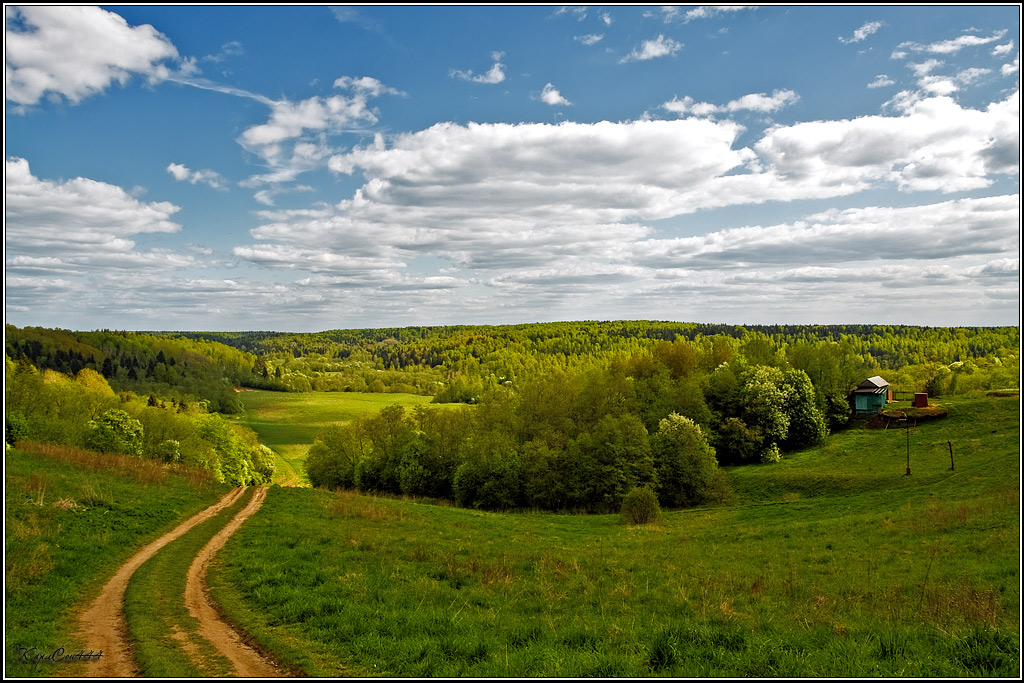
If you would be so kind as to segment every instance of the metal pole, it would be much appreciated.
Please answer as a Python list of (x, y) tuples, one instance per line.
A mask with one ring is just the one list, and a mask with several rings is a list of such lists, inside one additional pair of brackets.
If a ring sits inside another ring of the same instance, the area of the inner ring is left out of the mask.
[(910, 426), (908, 421), (907, 426), (907, 459), (906, 476), (911, 476), (910, 463)]

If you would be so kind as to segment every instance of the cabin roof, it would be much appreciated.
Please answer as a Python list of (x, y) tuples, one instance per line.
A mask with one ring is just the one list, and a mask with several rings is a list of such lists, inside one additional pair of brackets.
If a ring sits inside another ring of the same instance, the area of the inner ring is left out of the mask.
[(860, 383), (854, 393), (878, 394), (882, 394), (886, 393), (889, 387), (888, 382), (878, 375), (873, 377), (869, 378)]

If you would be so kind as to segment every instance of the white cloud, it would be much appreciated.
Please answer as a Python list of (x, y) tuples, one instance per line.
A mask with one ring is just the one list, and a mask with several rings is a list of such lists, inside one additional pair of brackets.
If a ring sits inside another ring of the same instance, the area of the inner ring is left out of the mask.
[(240, 56), (245, 54), (244, 49), (241, 42), (237, 41), (230, 41), (222, 45), (221, 49), (215, 54), (208, 55), (202, 58), (203, 61), (208, 61), (216, 63), (221, 63), (231, 57)]
[(587, 35), (574, 36), (574, 40), (583, 44), (589, 46), (593, 45), (599, 42), (604, 38), (604, 34), (585, 34)]
[(922, 77), (928, 75), (937, 68), (943, 65), (943, 61), (935, 59), (929, 59), (922, 63), (910, 63), (907, 65), (914, 73), (918, 77)]
[(222, 176), (216, 172), (208, 169), (193, 171), (184, 165), (171, 162), (166, 169), (176, 180), (193, 184), (202, 183), (207, 185), (215, 189), (226, 189), (224, 180)]
[(965, 34), (953, 39), (927, 44), (922, 44), (910, 41), (902, 43), (897, 46), (898, 50), (906, 49), (917, 52), (924, 52), (936, 54), (954, 54), (965, 48), (988, 44), (999, 40), (1006, 34), (1006, 30), (1000, 30), (988, 37), (983, 37), (971, 34)]
[(1012, 52), (1014, 45), (1014, 41), (1010, 41), (1010, 42), (1002, 45), (998, 45), (994, 47), (992, 51), (992, 55), (998, 57)]
[[(687, 11), (683, 18), (684, 22), (694, 21), (693, 20), (710, 18), (719, 14), (735, 12), (748, 9), (753, 10), (758, 9), (758, 6), (743, 5), (717, 5), (713, 6), (700, 6), (694, 9)], [(678, 13), (679, 8), (675, 7), (667, 7), (663, 9), (666, 22), (674, 19)]]
[(588, 6), (562, 6), (555, 12), (555, 16), (570, 13), (576, 16), (578, 21), (582, 21), (586, 18), (588, 10)]
[(793, 90), (775, 90), (770, 97), (763, 93), (749, 94), (728, 103), (725, 108), (731, 112), (745, 110), (768, 113), (774, 112), (799, 100), (799, 96)]
[(486, 73), (475, 75), (472, 70), (461, 70), (451, 69), (449, 73), (450, 77), (457, 78), (468, 81), (485, 84), (497, 84), (503, 82), (506, 77), (504, 70), (505, 68), (501, 61), (505, 54), (501, 52), (493, 52), (492, 57), (494, 64)]
[(1001, 74), (1004, 76), (1009, 76), (1015, 73), (1019, 73), (1019, 52), (1017, 56), (1011, 63), (1005, 64), (1001, 67)]
[(1020, 216), (1018, 194), (986, 198), (954, 200), (937, 204), (902, 208), (876, 207), (825, 211), (796, 222), (764, 227), (756, 226), (729, 229), (698, 237), (650, 240), (636, 244), (637, 264), (656, 268), (711, 269), (744, 269), (752, 267), (835, 264), (883, 260), (936, 260), (972, 255), (1008, 254), (1016, 251)]
[(41, 180), (33, 175), (25, 158), (8, 158), (6, 162), (6, 183), (5, 248), (9, 271), (29, 269), (61, 273), (126, 269), (141, 270), (181, 267), (194, 262), (191, 256), (163, 249), (137, 250), (133, 237), (147, 233), (178, 233), (182, 227), (170, 219), (180, 208), (168, 202), (140, 202), (119, 187), (81, 177), (66, 181)]
[(875, 76), (875, 80), (868, 84), (867, 87), (872, 89), (877, 88), (890, 86), (895, 84), (895, 81), (890, 78), (884, 74), (879, 74)]
[(984, 110), (965, 109), (948, 97), (934, 97), (909, 103), (900, 117), (868, 116), (850, 120), (809, 122), (769, 130), (754, 147), (762, 161), (791, 188), (801, 187), (808, 193), (844, 188), (844, 193), (883, 183), (892, 183), (904, 190), (953, 192), (987, 187), (993, 182), (992, 175), (1018, 173), (1016, 151), (1019, 146), (1019, 93), (1015, 92), (1004, 101), (991, 104)]
[(567, 106), (571, 104), (567, 99), (563, 97), (557, 89), (553, 87), (553, 83), (547, 83), (541, 92), (540, 99), (547, 104), (554, 106)]
[[(349, 93), (323, 97), (315, 96), (295, 103), (287, 100), (267, 101), (272, 110), (268, 121), (246, 129), (238, 139), (239, 144), (248, 151), (262, 158), (269, 169), (267, 173), (254, 176), (242, 184), (249, 187), (290, 182), (303, 172), (322, 166), (332, 152), (324, 136), (354, 131), (363, 132), (370, 126), (378, 122), (378, 111), (370, 105), (370, 99), (386, 94), (404, 96), (402, 92), (390, 87), (371, 77), (352, 78), (347, 76), (335, 79), (334, 86)], [(265, 193), (256, 199), (265, 204), (270, 196)]]
[[(773, 126), (750, 149), (735, 146), (744, 129), (735, 122), (693, 118), (593, 124), (438, 124), (426, 130), (383, 138), (331, 158), (328, 166), (339, 173), (362, 174), (366, 181), (354, 195), (332, 206), (263, 212), (251, 244), (236, 248), (235, 256), (260, 266), (314, 274), (309, 282), (338, 293), (358, 290), (367, 301), (383, 301), (385, 291), (402, 291), (420, 276), (447, 278), (431, 296), (455, 296), (472, 310), (529, 310), (526, 305), (541, 305), (553, 315), (562, 309), (578, 317), (584, 305), (621, 315), (650, 306), (682, 315), (681, 303), (725, 312), (760, 311), (769, 318), (805, 309), (824, 299), (844, 302), (847, 321), (860, 304), (849, 299), (847, 280), (869, 270), (896, 289), (904, 272), (928, 273), (920, 286), (938, 288), (944, 296), (982, 297), (981, 266), (1016, 256), (1020, 207), (1017, 196), (957, 200), (916, 207), (871, 207), (825, 212), (777, 225), (743, 227), (690, 238), (666, 238), (646, 223), (660, 219), (683, 220), (703, 208), (845, 196), (867, 189), (950, 191), (986, 187), (1000, 174), (1018, 174), (1017, 95), (979, 110), (967, 109), (946, 98), (919, 99), (895, 115)], [(821, 280), (822, 290), (789, 292), (796, 281)], [(417, 263), (438, 261), (447, 265), (416, 276)], [(738, 98), (735, 106), (768, 107), (766, 94), (755, 101)], [(879, 292), (870, 302), (888, 307), (894, 303), (891, 292)], [(984, 277), (1002, 277), (993, 265)]]
[(878, 21), (867, 22), (855, 31), (850, 38), (839, 37), (839, 41), (846, 44), (849, 44), (863, 41), (884, 26), (884, 22)]
[(752, 111), (763, 113), (771, 113), (779, 110), (799, 100), (799, 95), (791, 90), (775, 90), (770, 96), (764, 93), (757, 93), (745, 95), (724, 105), (717, 105), (705, 102), (697, 102), (687, 95), (681, 101), (677, 98), (663, 104), (662, 107), (681, 116), (685, 114), (701, 117), (725, 112)]
[(155, 83), (166, 79), (172, 74), (165, 62), (178, 60), (177, 49), (166, 37), (148, 25), (132, 27), (119, 15), (96, 7), (82, 6), (5, 6), (5, 95), (7, 100), (22, 105), (34, 105), (49, 93), (76, 103), (89, 96), (103, 92), (113, 81), (123, 85), (135, 74)]
[(626, 56), (620, 59), (620, 63), (624, 63), (634, 61), (645, 61), (661, 57), (673, 55), (683, 48), (683, 44), (670, 38), (666, 38), (660, 33), (657, 38), (643, 41), (640, 47), (633, 50)]
[(610, 26), (614, 20), (610, 13), (607, 12), (603, 12), (599, 15), (602, 21), (606, 26)]

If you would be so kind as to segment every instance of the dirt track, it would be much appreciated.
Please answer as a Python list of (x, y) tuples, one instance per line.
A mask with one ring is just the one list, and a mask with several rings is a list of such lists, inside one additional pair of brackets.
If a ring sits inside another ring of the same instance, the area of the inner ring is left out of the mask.
[(189, 568), (185, 592), (185, 602), (190, 614), (200, 621), (200, 634), (231, 662), (238, 676), (248, 678), (278, 677), (284, 675), (259, 653), (246, 645), (236, 631), (221, 619), (210, 600), (206, 590), (205, 577), (210, 561), (242, 523), (261, 506), (266, 494), (266, 488), (258, 488), (249, 503), (219, 532), (201, 550)]
[[(141, 549), (127, 561), (103, 587), (97, 597), (80, 617), (80, 634), (88, 649), (102, 652), (104, 656), (88, 664), (84, 675), (90, 677), (130, 677), (140, 675), (127, 638), (128, 630), (123, 611), (125, 593), (131, 576), (147, 560), (169, 543), (236, 502), (244, 494), (245, 488), (235, 488), (215, 504), (187, 520), (174, 529)], [(238, 635), (217, 616), (204, 591), (206, 569), (210, 560), (245, 519), (259, 508), (265, 498), (266, 488), (256, 490), (250, 502), (202, 549), (190, 568), (187, 580), (186, 598), (190, 613), (200, 619), (200, 632), (233, 663), (240, 677), (269, 677), (283, 675), (260, 655), (244, 645)], [(199, 612), (192, 611), (194, 602)]]

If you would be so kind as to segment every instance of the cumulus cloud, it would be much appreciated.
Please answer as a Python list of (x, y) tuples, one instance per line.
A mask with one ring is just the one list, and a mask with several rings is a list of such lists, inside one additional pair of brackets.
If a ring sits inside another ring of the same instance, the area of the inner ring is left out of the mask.
[(203, 183), (215, 189), (226, 189), (224, 180), (222, 176), (216, 172), (208, 169), (193, 171), (184, 165), (171, 162), (166, 169), (176, 180), (183, 182), (188, 182), (194, 185), (198, 183)]
[(762, 113), (771, 113), (779, 110), (799, 100), (799, 95), (791, 90), (776, 90), (770, 95), (759, 93), (745, 95), (724, 105), (717, 105), (705, 102), (697, 102), (687, 95), (681, 100), (677, 98), (663, 104), (662, 108), (681, 116), (687, 114), (699, 117), (722, 113), (732, 113), (740, 111), (752, 111)]
[(878, 21), (871, 21), (864, 24), (859, 28), (854, 31), (853, 35), (849, 38), (839, 37), (839, 41), (845, 44), (857, 43), (864, 40), (875, 33), (884, 26), (884, 22)]
[(992, 55), (998, 57), (1012, 52), (1014, 45), (1014, 41), (1010, 41), (1010, 42), (1002, 45), (998, 45), (994, 47), (992, 51)]
[(640, 47), (636, 48), (620, 60), (620, 63), (625, 63), (633, 61), (646, 61), (657, 58), (674, 55), (683, 48), (683, 44), (661, 34), (656, 38), (643, 41)]
[[(347, 200), (302, 210), (264, 211), (251, 243), (234, 250), (235, 257), (264, 267), (312, 274), (312, 281), (344, 291), (360, 290), (368, 300), (408, 286), (416, 263), (439, 260), (447, 265), (426, 276), (446, 278), (432, 296), (456, 296), (493, 310), (539, 304), (553, 312), (586, 300), (611, 315), (655, 302), (676, 312), (680, 295), (695, 306), (759, 308), (777, 319), (781, 301), (800, 302), (799, 311), (811, 300), (806, 289), (785, 297), (793, 283), (818, 279), (829, 296), (845, 297), (851, 275), (872, 268), (897, 287), (904, 272), (929, 273), (925, 287), (959, 287), (948, 294), (979, 297), (982, 278), (996, 279), (999, 266), (981, 267), (1016, 256), (1019, 220), (1018, 196), (962, 199), (905, 208), (870, 207), (818, 213), (784, 224), (735, 228), (697, 237), (673, 238), (653, 229), (651, 220), (683, 220), (703, 208), (845, 196), (868, 189), (948, 192), (986, 187), (1000, 174), (1017, 174), (1019, 98), (1015, 95), (981, 109), (968, 109), (947, 98), (919, 98), (893, 115), (772, 126), (747, 148), (736, 144), (745, 129), (733, 121), (702, 118), (561, 124), (438, 124), (422, 131), (399, 134), (332, 156), (328, 164), (334, 172), (364, 176), (366, 182)], [(732, 100), (759, 111), (788, 98), (764, 96)], [(890, 301), (881, 293), (874, 304)]]
[[(346, 93), (324, 97), (316, 96), (297, 102), (287, 100), (267, 101), (271, 109), (268, 122), (247, 128), (238, 139), (239, 144), (248, 151), (262, 158), (269, 169), (268, 173), (257, 175), (247, 180), (244, 184), (252, 187), (293, 181), (299, 174), (323, 165), (332, 152), (323, 135), (363, 130), (378, 122), (378, 112), (369, 101), (384, 94), (399, 95), (405, 94), (371, 77), (354, 78), (345, 76), (335, 80), (334, 86)], [(259, 201), (266, 203), (268, 195), (264, 194)]]
[(171, 218), (180, 208), (168, 202), (140, 202), (119, 187), (81, 177), (65, 181), (50, 181), (34, 177), (25, 158), (8, 158), (6, 162), (6, 210), (5, 243), (8, 271), (29, 270), (62, 273), (109, 269), (149, 270), (179, 267), (193, 263), (191, 256), (163, 249), (138, 250), (133, 237), (147, 233), (177, 233), (182, 227)]
[(574, 41), (579, 42), (585, 45), (590, 46), (600, 42), (604, 38), (604, 34), (585, 34), (587, 35), (574, 36)]
[(879, 74), (875, 76), (875, 80), (868, 84), (867, 87), (872, 89), (877, 88), (885, 87), (896, 84), (894, 83), (896, 82), (884, 74)]
[(450, 77), (472, 82), (486, 84), (497, 84), (503, 82), (506, 78), (504, 65), (501, 61), (505, 54), (501, 52), (492, 52), (492, 58), (494, 63), (490, 69), (484, 74), (476, 74), (471, 70), (463, 70), (451, 69), (449, 73)]
[(561, 95), (558, 89), (554, 88), (553, 84), (549, 82), (544, 87), (540, 96), (541, 101), (553, 106), (567, 106), (571, 104), (568, 100)]
[(1005, 64), (1001, 67), (1001, 74), (1004, 76), (1009, 76), (1015, 73), (1019, 73), (1019, 54), (1011, 63)]
[(850, 120), (809, 122), (771, 129), (754, 146), (761, 160), (791, 188), (802, 187), (805, 192), (824, 191), (831, 188), (847, 193), (882, 183), (894, 183), (902, 190), (951, 192), (988, 187), (994, 174), (1017, 173), (1016, 151), (1019, 146), (1019, 93), (1015, 92), (1004, 101), (991, 104), (984, 110), (965, 109), (948, 97), (934, 97), (909, 103), (901, 116), (868, 116)]
[(172, 73), (167, 63), (178, 61), (178, 51), (167, 38), (149, 25), (132, 27), (119, 15), (96, 7), (82, 6), (5, 6), (5, 94), (7, 100), (20, 105), (35, 105), (47, 94), (76, 103), (89, 96), (103, 92), (112, 83), (126, 84), (134, 74), (154, 83), (167, 79)]

